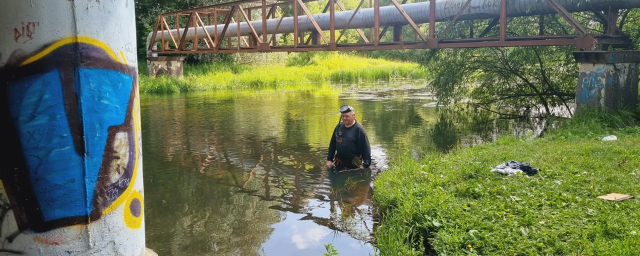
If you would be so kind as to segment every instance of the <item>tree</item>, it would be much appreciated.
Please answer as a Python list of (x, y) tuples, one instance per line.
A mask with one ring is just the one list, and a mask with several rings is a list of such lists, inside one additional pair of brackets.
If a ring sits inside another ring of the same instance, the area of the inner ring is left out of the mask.
[[(138, 55), (140, 59), (146, 59), (147, 49), (145, 49), (148, 35), (153, 31), (156, 21), (157, 16), (162, 13), (191, 8), (211, 5), (227, 1), (219, 0), (135, 0), (136, 16), (137, 45)], [(188, 54), (186, 61), (191, 62), (231, 61), (232, 57), (228, 54), (205, 55), (203, 54)], [(186, 26), (186, 16), (181, 21), (181, 27)], [(175, 22), (174, 20), (167, 21), (170, 26), (174, 26)]]
[[(473, 49), (450, 49), (434, 50), (425, 52), (419, 62), (428, 69), (433, 86), (433, 91), (441, 103), (450, 104), (475, 110), (487, 111), (503, 117), (515, 118), (571, 114), (578, 74), (578, 64), (571, 53), (577, 49), (571, 46), (553, 46), (548, 47), (483, 48)], [(541, 21), (538, 17), (522, 17), (510, 19), (507, 34), (511, 36), (525, 36), (537, 34), (542, 26), (550, 34), (576, 34), (572, 27), (557, 15), (550, 15)], [(621, 10), (617, 26), (634, 40), (634, 46), (638, 47), (640, 35), (640, 11), (635, 10)], [(580, 13), (574, 15), (590, 32), (599, 33), (606, 32), (606, 25), (587, 21), (599, 20), (597, 13)], [(450, 38), (463, 32), (470, 24), (459, 23), (446, 35)], [(499, 36), (499, 29), (494, 27), (487, 36)], [(462, 102), (466, 104), (454, 104)]]

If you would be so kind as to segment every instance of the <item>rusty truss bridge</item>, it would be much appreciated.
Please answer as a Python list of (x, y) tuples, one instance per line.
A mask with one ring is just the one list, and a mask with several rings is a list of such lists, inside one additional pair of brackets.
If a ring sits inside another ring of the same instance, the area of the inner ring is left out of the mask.
[[(338, 0), (327, 0), (321, 13), (311, 13), (308, 6), (310, 0), (291, 0), (274, 2), (265, 0), (245, 0), (159, 14), (154, 28), (147, 38), (148, 55), (200, 53), (275, 52), (377, 50), (535, 46), (553, 46), (570, 45), (583, 50), (595, 50), (598, 46), (624, 48), (631, 47), (631, 39), (623, 34), (618, 24), (620, 9), (640, 8), (640, 0), (511, 0), (431, 0), (409, 3), (405, 0), (383, 0), (391, 3), (382, 7), (379, 0), (361, 0), (355, 9), (349, 10)], [(528, 17), (536, 33), (532, 35), (515, 35), (507, 30), (514, 17)], [(359, 39), (356, 43), (346, 43), (345, 31), (356, 31)], [(592, 20), (576, 18), (576, 13), (588, 13)], [(549, 33), (551, 25), (555, 28), (556, 33)], [(595, 27), (600, 27), (601, 32), (593, 32)], [(553, 18), (555, 23), (548, 25)]]

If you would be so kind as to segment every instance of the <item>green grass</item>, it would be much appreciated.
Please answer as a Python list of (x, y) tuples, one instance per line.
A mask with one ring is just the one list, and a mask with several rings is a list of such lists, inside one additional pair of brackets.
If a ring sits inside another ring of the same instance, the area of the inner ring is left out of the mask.
[(312, 86), (319, 86), (329, 83), (346, 83), (350, 84), (367, 82), (390, 81), (394, 79), (421, 79), (425, 77), (427, 71), (414, 63), (410, 63), (367, 58), (337, 53), (311, 54), (307, 53), (290, 57), (287, 63), (278, 64), (250, 65), (238, 65), (225, 63), (219, 64), (195, 65), (184, 65), (184, 77), (181, 79), (165, 76), (157, 78), (151, 78), (147, 76), (145, 63), (140, 63), (140, 92), (145, 93), (171, 93), (214, 90), (235, 89), (279, 89), (296, 88), (301, 85)]
[[(560, 129), (550, 132), (542, 138), (528, 139), (505, 137), (491, 143), (463, 149), (457, 149), (448, 154), (431, 154), (418, 161), (408, 156), (399, 157), (390, 168), (378, 177), (375, 184), (374, 199), (380, 210), (382, 221), (376, 233), (377, 245), (381, 255), (624, 255), (637, 255), (640, 250), (640, 190), (640, 127), (636, 126), (634, 114), (615, 114), (604, 112), (587, 112), (568, 121), (561, 122)], [(525, 161), (542, 170), (535, 176), (518, 175), (504, 176), (490, 171), (493, 167), (509, 160)], [(596, 197), (613, 192), (633, 195), (637, 198), (614, 203)], [(618, 141), (602, 142), (600, 138), (612, 134), (618, 137)]]

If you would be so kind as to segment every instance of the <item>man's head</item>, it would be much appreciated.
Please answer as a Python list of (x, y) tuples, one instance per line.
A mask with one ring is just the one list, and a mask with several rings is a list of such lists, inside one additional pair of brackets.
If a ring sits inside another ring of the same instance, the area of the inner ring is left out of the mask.
[(355, 121), (355, 110), (354, 108), (350, 106), (345, 104), (340, 107), (340, 110), (343, 122), (347, 125), (352, 125)]

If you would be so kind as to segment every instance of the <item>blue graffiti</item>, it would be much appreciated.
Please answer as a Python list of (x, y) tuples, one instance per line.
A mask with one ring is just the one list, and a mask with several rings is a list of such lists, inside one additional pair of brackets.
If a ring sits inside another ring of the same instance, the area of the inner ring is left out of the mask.
[[(19, 229), (43, 232), (66, 226), (89, 223), (99, 219), (107, 210), (111, 210), (126, 200), (119, 200), (131, 187), (138, 160), (138, 145), (135, 114), (137, 84), (136, 69), (122, 61), (107, 46), (79, 37), (72, 40), (62, 40), (62, 44), (52, 43), (43, 47), (38, 53), (0, 69), (0, 84), (4, 84), (2, 102), (10, 121), (7, 146), (16, 150), (5, 155), (0, 175), (8, 196), (17, 207), (13, 207)], [(76, 60), (81, 55), (81, 61)]]
[(598, 92), (604, 88), (606, 84), (613, 84), (613, 78), (607, 75), (605, 71), (605, 67), (601, 66), (592, 72), (585, 72), (580, 74), (580, 84), (582, 91), (579, 97), (579, 101), (583, 102), (587, 102), (593, 99), (598, 93)]
[(94, 191), (103, 159), (109, 127), (120, 125), (124, 123), (134, 77), (118, 71), (94, 68), (77, 68), (76, 83), (75, 93), (80, 104), (77, 115), (82, 118), (82, 132), (86, 137), (84, 141), (85, 150), (84, 155), (79, 155), (74, 147), (74, 143), (63, 96), (63, 87), (58, 69), (53, 69), (46, 73), (35, 75), (13, 82), (8, 88), (8, 97), (20, 101), (10, 109), (18, 132), (25, 156), (29, 177), (45, 222), (72, 217), (91, 215), (94, 198)]

